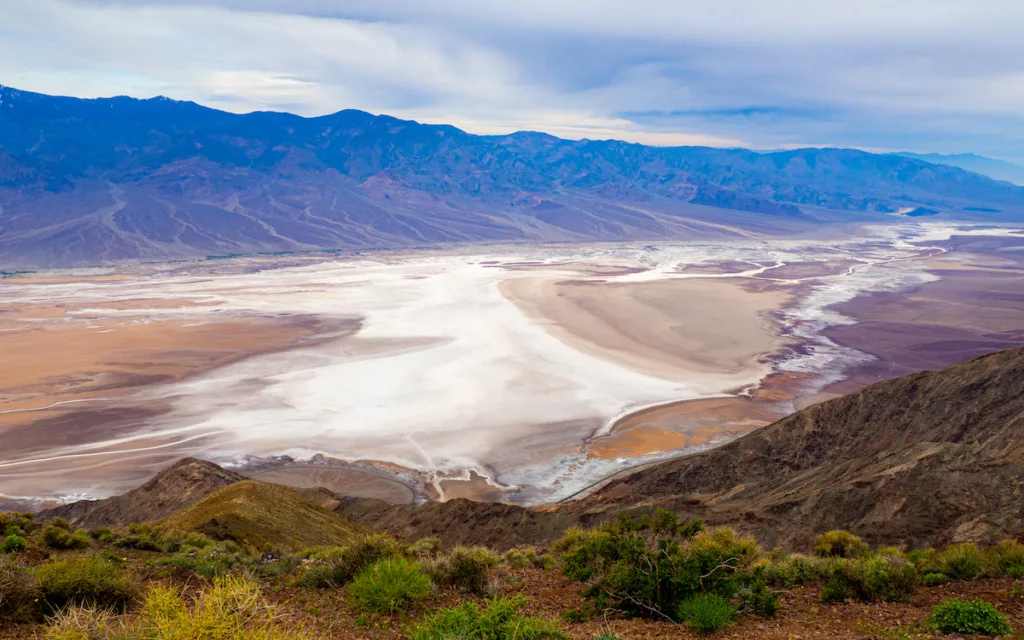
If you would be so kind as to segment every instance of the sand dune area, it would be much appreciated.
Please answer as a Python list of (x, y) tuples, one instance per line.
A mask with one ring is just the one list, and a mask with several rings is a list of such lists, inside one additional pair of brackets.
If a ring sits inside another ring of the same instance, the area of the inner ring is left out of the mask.
[(877, 228), (842, 239), (748, 239), (718, 242), (482, 247), (356, 256), (252, 256), (226, 260), (17, 275), (0, 281), (0, 501), (32, 503), (109, 495), (136, 485), (158, 468), (189, 454), (298, 486), (328, 485), (341, 493), (399, 501), (461, 497), (539, 503), (559, 500), (633, 466), (714, 446), (782, 416), (876, 357), (825, 335), (857, 320), (834, 309), (862, 297), (910, 291), (942, 278), (934, 273), (935, 260), (962, 264), (945, 243), (956, 229), (920, 224)]

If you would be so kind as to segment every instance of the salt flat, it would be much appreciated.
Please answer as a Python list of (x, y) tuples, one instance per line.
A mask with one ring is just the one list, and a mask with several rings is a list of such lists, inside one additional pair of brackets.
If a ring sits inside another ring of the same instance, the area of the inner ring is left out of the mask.
[[(767, 404), (733, 421), (749, 429), (790, 410), (796, 397), (815, 393), (870, 356), (827, 339), (822, 330), (853, 321), (829, 308), (868, 292), (908, 290), (938, 278), (926, 268), (955, 229), (940, 225), (916, 224), (868, 228), (855, 237), (831, 241), (789, 240), (651, 244), (516, 246), (347, 257), (243, 258), (218, 264), (207, 262), (9, 279), (0, 283), (0, 340), (32, 347), (5, 351), (4, 368), (11, 371), (38, 359), (49, 364), (34, 380), (0, 380), (0, 494), (12, 497), (59, 498), (108, 495), (131, 486), (160, 466), (188, 454), (238, 466), (283, 455), (302, 461), (317, 456), (382, 465), (441, 499), (452, 478), (468, 478), (472, 469), (513, 499), (534, 502), (558, 499), (631, 464), (673, 453), (678, 446), (705, 447), (739, 432), (727, 429), (692, 438), (703, 414), (676, 423), (659, 413), (658, 439), (638, 432), (629, 437), (645, 443), (635, 455), (589, 452), (587, 443), (609, 434), (616, 420), (647, 407), (706, 398), (759, 397)], [(767, 382), (785, 374), (787, 393), (764, 394)], [(92, 331), (104, 336), (106, 347), (82, 353)], [(139, 379), (148, 368), (159, 375)]]

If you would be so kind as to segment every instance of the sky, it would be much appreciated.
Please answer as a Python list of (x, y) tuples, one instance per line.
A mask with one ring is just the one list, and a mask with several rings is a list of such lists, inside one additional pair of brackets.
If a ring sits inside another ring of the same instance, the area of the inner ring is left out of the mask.
[(875, 151), (970, 152), (1024, 163), (1024, 0), (237, 0), (0, 0), (0, 83), (36, 92), (84, 97), (165, 95), (235, 112), (268, 109), (313, 116), (350, 107), (433, 123), (449, 123), (476, 134), (537, 130), (568, 138), (614, 138), (659, 145), (699, 144), (767, 149), (839, 145)]

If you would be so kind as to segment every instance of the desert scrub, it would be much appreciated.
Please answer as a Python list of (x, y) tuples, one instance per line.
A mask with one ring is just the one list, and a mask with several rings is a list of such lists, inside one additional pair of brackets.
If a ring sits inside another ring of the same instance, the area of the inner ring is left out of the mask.
[(985, 574), (995, 577), (1007, 576), (1018, 578), (1024, 575), (1024, 546), (1015, 540), (1004, 540), (998, 544), (985, 550), (982, 554), (982, 562)]
[(413, 557), (420, 559), (426, 559), (434, 557), (438, 554), (440, 547), (440, 539), (436, 537), (425, 537), (416, 541), (409, 546), (409, 554)]
[(38, 527), (33, 518), (33, 513), (23, 513), (7, 512), (5, 513), (0, 513), (0, 537), (12, 535), (17, 535), (25, 537), (34, 532)]
[(982, 600), (977, 600), (970, 602), (951, 597), (933, 608), (930, 623), (937, 629), (943, 633), (961, 633), (987, 635), (994, 636), (1011, 634), (1012, 630), (1005, 616), (998, 611), (992, 604)]
[(862, 602), (884, 601), (889, 602), (903, 602), (909, 599), (917, 585), (918, 573), (914, 565), (902, 558), (882, 555), (872, 555), (864, 558), (846, 559), (839, 562), (835, 571), (835, 581), (842, 585), (846, 595)]
[(448, 640), (454, 638), (471, 638), (475, 640), (567, 640), (568, 636), (554, 621), (539, 617), (526, 616), (522, 611), (526, 601), (523, 597), (487, 599), (482, 609), (477, 603), (466, 603), (454, 608), (441, 610), (415, 627), (410, 634), (410, 640)]
[(10, 556), (0, 556), (0, 621), (11, 619), (22, 619), (30, 617), (35, 613), (35, 604), (39, 594), (38, 583), (32, 572)]
[(83, 549), (90, 546), (91, 541), (87, 533), (81, 530), (72, 530), (67, 526), (65, 522), (58, 523), (59, 519), (55, 519), (53, 523), (44, 527), (39, 533), (40, 543), (44, 546), (56, 550), (62, 550)]
[(498, 563), (500, 559), (494, 552), (487, 548), (479, 547), (457, 547), (432, 562), (428, 566), (428, 570), (435, 583), (442, 587), (448, 587), (478, 595), (484, 593), (488, 585), (488, 577), (490, 572)]
[(349, 583), (360, 571), (382, 559), (404, 557), (409, 553), (408, 546), (385, 534), (373, 534), (359, 537), (350, 544), (343, 547), (319, 547), (307, 550), (301, 554), (303, 562), (296, 582), (298, 586), (310, 588), (325, 588), (340, 587)]
[(289, 631), (275, 625), (273, 612), (260, 595), (258, 584), (246, 578), (222, 576), (190, 603), (185, 601), (178, 590), (165, 586), (153, 587), (147, 592), (137, 614), (129, 617), (117, 617), (108, 612), (94, 608), (72, 607), (64, 610), (52, 619), (46, 633), (49, 640), (122, 640), (126, 638), (145, 638), (151, 640), (295, 640), (312, 637), (303, 630)]
[(655, 518), (637, 521), (624, 516), (594, 531), (570, 530), (554, 547), (560, 553), (564, 572), (572, 579), (589, 583), (583, 595), (592, 599), (599, 608), (613, 608), (630, 616), (672, 618), (677, 615), (681, 602), (702, 594), (714, 594), (727, 598), (733, 597), (743, 584), (750, 582), (750, 572), (761, 552), (753, 538), (738, 536), (733, 530), (723, 528), (702, 532), (702, 522), (681, 523), (671, 512), (660, 511)]
[(735, 612), (727, 599), (715, 594), (705, 594), (695, 596), (680, 603), (677, 614), (678, 619), (689, 624), (691, 628), (701, 633), (712, 633), (720, 630), (732, 623), (735, 619)]
[(921, 580), (922, 585), (926, 587), (934, 587), (949, 583), (949, 577), (940, 572), (929, 572), (924, 575)]
[(122, 610), (128, 607), (137, 596), (137, 591), (128, 573), (121, 567), (106, 559), (96, 556), (82, 556), (55, 561), (41, 566), (36, 571), (40, 593), (40, 602), (44, 610), (51, 613), (72, 605), (89, 606)]
[(402, 557), (384, 559), (365, 569), (358, 574), (348, 587), (348, 594), (354, 606), (363, 611), (374, 613), (394, 613), (404, 607), (429, 595), (432, 588), (430, 577), (419, 564), (412, 560)]
[(983, 570), (981, 554), (976, 545), (972, 543), (951, 545), (935, 557), (935, 570), (942, 573), (955, 580), (972, 580), (981, 575)]
[(768, 589), (764, 581), (757, 580), (742, 586), (736, 595), (741, 603), (741, 612), (750, 613), (763, 617), (774, 617), (780, 609), (777, 595)]
[(515, 569), (525, 569), (529, 568), (548, 569), (554, 568), (555, 564), (555, 559), (549, 554), (539, 552), (535, 547), (527, 547), (523, 548), (513, 548), (506, 552), (502, 557), (502, 562), (510, 568)]
[(3, 538), (2, 542), (0, 542), (0, 553), (5, 553), (10, 554), (19, 553), (27, 549), (28, 545), (27, 540), (19, 534), (11, 534)]
[(752, 573), (764, 580), (767, 584), (784, 588), (806, 585), (828, 579), (834, 572), (836, 560), (831, 558), (794, 554), (781, 557), (774, 560), (764, 559), (753, 565)]
[(241, 565), (255, 561), (255, 559), (244, 552), (238, 544), (232, 541), (225, 541), (215, 545), (200, 547), (185, 546), (177, 553), (169, 557), (156, 560), (153, 564), (157, 566), (174, 566), (207, 577), (223, 575)]
[(861, 538), (849, 532), (841, 530), (834, 530), (818, 535), (814, 540), (814, 551), (816, 555), (823, 557), (854, 558), (862, 555), (868, 551), (868, 547)]

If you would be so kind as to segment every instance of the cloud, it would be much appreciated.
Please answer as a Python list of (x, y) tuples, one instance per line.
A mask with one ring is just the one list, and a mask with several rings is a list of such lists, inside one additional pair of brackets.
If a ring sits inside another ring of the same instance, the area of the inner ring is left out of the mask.
[(1024, 155), (1024, 41), (1017, 32), (1024, 21), (1024, 4), (1016, 0), (864, 0), (854, 3), (821, 0), (529, 0), (480, 2), (476, 0), (188, 0), (36, 0), (7, 7), (0, 33), (0, 82), (31, 90), (89, 96), (118, 93), (145, 96), (161, 93), (231, 110), (278, 109), (313, 115), (350, 107), (460, 126), (483, 134), (534, 128), (569, 137), (618, 138), (657, 144), (708, 144), (764, 148), (823, 145), (949, 152), (972, 151), (1021, 160)]

